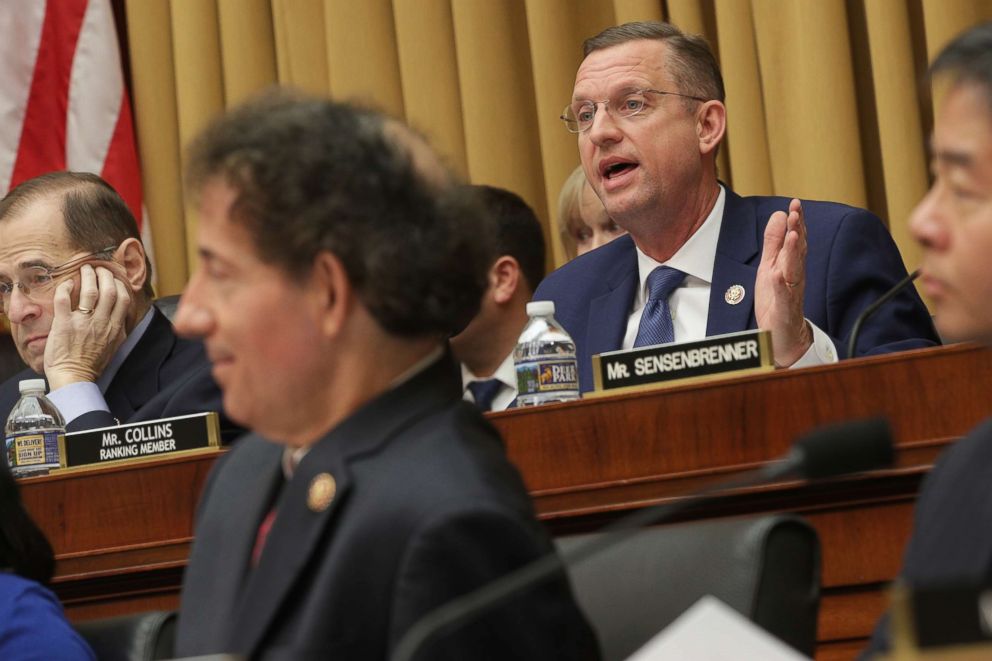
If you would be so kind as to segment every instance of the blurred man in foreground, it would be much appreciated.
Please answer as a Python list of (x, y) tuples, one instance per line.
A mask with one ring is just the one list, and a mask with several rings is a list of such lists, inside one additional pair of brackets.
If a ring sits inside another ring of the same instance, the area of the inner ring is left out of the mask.
[[(177, 652), (184, 656), (229, 652), (251, 657), (385, 659), (410, 626), (436, 607), (552, 550), (520, 478), (505, 456), (499, 436), (462, 397), (456, 367), (443, 348), (448, 337), (477, 311), (490, 262), (488, 223), (478, 221), (480, 210), (453, 184), (431, 149), (408, 129), (377, 114), (330, 102), (272, 95), (244, 106), (213, 124), (192, 146), (188, 174), (199, 208), (199, 263), (180, 304), (177, 325), (183, 333), (203, 337), (230, 415), (253, 430), (215, 469), (200, 507), (178, 626)], [(574, 659), (596, 650), (563, 575), (427, 646), (419, 659)]]
[[(220, 391), (211, 376), (201, 343), (177, 337), (169, 320), (152, 305), (151, 271), (134, 217), (121, 197), (101, 178), (90, 173), (52, 172), (21, 183), (0, 202), (0, 300), (19, 354), (30, 368), (0, 384), (0, 421), (5, 420), (19, 397), (18, 381), (42, 376), (48, 381), (50, 397), (65, 418), (69, 432), (205, 411), (221, 411)], [(240, 431), (222, 420), (222, 429), (228, 441)]]
[[(992, 258), (992, 51), (992, 23), (983, 24), (960, 35), (942, 51), (931, 66), (931, 79), (937, 104), (931, 147), (932, 188), (912, 214), (910, 228), (924, 250), (922, 284), (934, 307), (936, 323), (943, 337), (952, 340), (975, 340), (992, 345)], [(910, 587), (937, 586), (958, 582), (985, 586), (992, 573), (992, 423), (988, 420), (948, 450), (925, 481), (916, 507), (913, 535), (906, 549), (901, 577)], [(868, 653), (889, 648), (888, 616), (877, 626)]]
[(496, 224), (496, 256), (487, 273), (488, 285), (483, 295), (479, 312), (465, 330), (451, 338), (451, 346), (456, 358), (462, 363), (462, 379), (466, 392), (465, 397), (484, 411), (501, 411), (514, 404), (517, 393), (517, 380), (512, 352), (528, 319), (526, 308), (536, 286), (544, 276), (545, 245), (539, 221), (531, 208), (517, 195), (509, 191), (489, 186), (472, 186), (471, 190)]

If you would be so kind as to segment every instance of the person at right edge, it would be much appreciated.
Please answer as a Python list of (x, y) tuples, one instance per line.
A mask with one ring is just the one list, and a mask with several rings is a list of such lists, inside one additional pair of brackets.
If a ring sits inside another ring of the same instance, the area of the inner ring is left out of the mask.
[[(387, 660), (410, 627), (435, 608), (554, 551), (518, 473), (508, 460), (498, 434), (473, 404), (463, 401), (458, 369), (446, 347), (447, 337), (475, 314), (486, 285), (493, 233), (483, 208), (451, 178), (424, 140), (403, 125), (370, 111), (328, 101), (273, 94), (250, 102), (212, 124), (191, 146), (187, 181), (199, 207), (198, 265), (181, 300), (176, 322), (179, 333), (203, 338), (228, 414), (254, 432), (238, 442), (213, 470), (200, 505), (190, 559), (184, 578), (176, 650), (181, 657), (230, 652), (252, 658)], [(429, 641), (414, 658), (426, 660), (562, 660), (598, 658), (597, 645), (562, 572), (463, 626)]]
[[(922, 284), (934, 307), (936, 324), (943, 337), (953, 341), (971, 340), (992, 346), (992, 193), (992, 21), (967, 30), (946, 46), (933, 62), (930, 71), (936, 110), (931, 146), (932, 187), (911, 215), (910, 230), (923, 249)], [(913, 533), (906, 548), (900, 578), (909, 588), (958, 584), (987, 585), (992, 573), (992, 422), (987, 420), (943, 454), (924, 482), (915, 508)], [(880, 620), (862, 658), (868, 658), (891, 647), (888, 614)]]

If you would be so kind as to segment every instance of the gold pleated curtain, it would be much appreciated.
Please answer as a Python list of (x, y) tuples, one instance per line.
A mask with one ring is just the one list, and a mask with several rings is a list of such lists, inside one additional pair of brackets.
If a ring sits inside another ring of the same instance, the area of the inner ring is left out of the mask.
[(719, 165), (721, 178), (742, 194), (776, 194), (837, 201), (870, 208), (888, 222), (909, 266), (919, 255), (905, 228), (906, 215), (928, 187), (925, 143), (933, 111), (920, 96), (919, 82), (930, 58), (956, 33), (992, 16), (989, 0), (455, 0), (127, 0), (126, 5), (136, 118), (146, 199), (152, 224), (161, 294), (181, 292), (195, 258), (195, 212), (185, 206), (181, 188), (183, 147), (211, 119), (261, 89), (277, 83), (340, 99), (355, 99), (400, 117), (428, 136), (452, 167), (472, 182), (500, 186), (517, 192), (537, 210), (550, 240), (549, 265), (561, 264), (565, 257), (557, 238), (555, 207), (560, 186), (578, 162), (575, 137), (565, 131), (557, 117), (569, 99), (583, 39), (614, 23), (660, 18), (707, 37), (719, 57), (727, 85), (728, 135)]

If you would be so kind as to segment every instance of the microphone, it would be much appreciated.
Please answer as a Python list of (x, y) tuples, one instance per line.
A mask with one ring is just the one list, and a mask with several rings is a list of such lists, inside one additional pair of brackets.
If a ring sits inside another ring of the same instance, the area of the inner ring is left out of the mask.
[(854, 357), (857, 340), (864, 322), (878, 310), (878, 309), (921, 275), (921, 269), (917, 268), (902, 279), (888, 291), (866, 308), (856, 319), (849, 338), (847, 358)]
[(756, 485), (791, 477), (813, 480), (822, 479), (891, 465), (894, 454), (890, 427), (883, 417), (829, 425), (814, 430), (798, 440), (787, 455), (780, 460), (733, 479), (719, 482), (675, 503), (662, 503), (636, 511), (600, 529), (600, 534), (560, 554), (550, 553), (445, 604), (428, 613), (414, 624), (400, 640), (391, 656), (391, 661), (410, 661), (420, 647), (436, 636), (451, 632), (463, 624), (504, 603), (521, 592), (561, 573), (564, 569), (621, 542), (648, 525), (660, 522), (706, 501), (721, 491)]

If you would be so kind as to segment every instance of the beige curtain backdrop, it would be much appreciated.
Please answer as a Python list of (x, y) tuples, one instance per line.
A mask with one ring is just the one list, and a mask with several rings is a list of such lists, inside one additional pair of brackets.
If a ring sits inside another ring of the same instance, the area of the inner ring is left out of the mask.
[(563, 262), (555, 211), (559, 188), (578, 161), (575, 137), (565, 131), (557, 117), (569, 98), (583, 39), (614, 23), (661, 18), (707, 38), (718, 54), (726, 81), (729, 128), (719, 167), (722, 178), (741, 194), (775, 194), (839, 201), (870, 208), (888, 223), (910, 267), (919, 255), (906, 230), (906, 216), (928, 186), (926, 141), (933, 110), (921, 96), (918, 83), (929, 59), (958, 31), (992, 17), (992, 2), (980, 0), (360, 0), (126, 0), (136, 118), (146, 198), (154, 234), (160, 293), (181, 292), (195, 259), (195, 212), (184, 200), (181, 187), (183, 146), (211, 119), (261, 89), (277, 84), (373, 105), (403, 119), (427, 135), (455, 170), (472, 182), (501, 186), (517, 192), (535, 208), (549, 237), (549, 266)]

